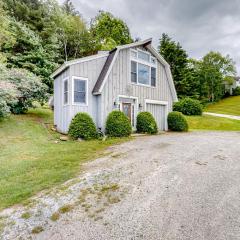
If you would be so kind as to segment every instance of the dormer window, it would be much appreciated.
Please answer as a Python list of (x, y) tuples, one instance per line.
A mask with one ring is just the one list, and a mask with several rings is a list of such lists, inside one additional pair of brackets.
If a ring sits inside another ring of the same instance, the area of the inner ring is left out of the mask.
[(141, 49), (134, 50), (136, 49), (131, 49), (131, 82), (135, 84), (148, 86), (155, 87), (156, 87), (156, 72), (157, 62), (155, 57), (151, 56), (151, 54), (146, 51), (140, 50)]

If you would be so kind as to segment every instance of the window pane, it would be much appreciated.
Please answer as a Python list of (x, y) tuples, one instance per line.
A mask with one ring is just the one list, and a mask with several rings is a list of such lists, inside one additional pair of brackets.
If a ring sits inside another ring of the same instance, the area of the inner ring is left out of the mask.
[(149, 85), (149, 75), (150, 67), (147, 66), (139, 63), (138, 66), (138, 81), (139, 83)]
[(68, 81), (66, 79), (64, 82), (64, 92), (68, 91)]
[(67, 104), (68, 102), (68, 92), (65, 92), (64, 95), (64, 104)]
[(156, 68), (152, 67), (151, 70), (151, 86), (156, 86)]
[(136, 51), (132, 51), (131, 49), (131, 55), (133, 58), (137, 58), (137, 52)]
[(137, 74), (135, 73), (131, 73), (131, 82), (136, 83), (137, 83)]
[(137, 63), (133, 61), (131, 61), (131, 82), (132, 82), (136, 83), (137, 81)]
[(149, 56), (150, 58), (149, 54), (145, 53), (141, 51), (138, 51), (138, 58), (143, 60), (149, 62)]
[(83, 80), (74, 79), (74, 91), (84, 91), (85, 93), (85, 88), (86, 82), (87, 81)]
[(77, 103), (86, 103), (86, 93), (84, 92), (76, 92), (75, 90), (74, 95), (74, 102)]
[(78, 79), (74, 79), (74, 102), (77, 103), (86, 103), (86, 81), (84, 80)]

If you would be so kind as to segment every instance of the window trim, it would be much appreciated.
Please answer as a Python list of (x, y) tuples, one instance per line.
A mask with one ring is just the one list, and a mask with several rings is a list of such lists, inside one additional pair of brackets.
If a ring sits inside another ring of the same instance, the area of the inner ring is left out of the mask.
[[(138, 51), (140, 51), (149, 54), (150, 58), (149, 57), (150, 61), (148, 62), (141, 59), (136, 58), (131, 55), (131, 52), (130, 53), (130, 80), (131, 84), (141, 86), (153, 88), (157, 88), (157, 69), (158, 71), (157, 64), (157, 59), (149, 53), (140, 49), (136, 48), (138, 49), (130, 49), (130, 51), (137, 53), (137, 57), (138, 55)], [(149, 67), (150, 67), (149, 76), (149, 84), (143, 84), (138, 82), (138, 63), (145, 65)], [(135, 83), (131, 81), (131, 63), (132, 61), (136, 62), (137, 68), (137, 82)], [(155, 86), (152, 86), (151, 83), (151, 69), (152, 67), (156, 69), (156, 77)], [(156, 61), (156, 63), (151, 63), (151, 58), (154, 58)]]
[[(62, 96), (63, 106), (65, 106), (69, 105), (69, 94), (70, 92), (69, 89), (70, 91), (69, 86), (69, 77), (65, 77), (64, 79), (63, 77), (62, 84), (63, 82), (62, 89)], [(67, 80), (68, 91), (66, 91), (68, 94), (67, 101), (65, 104), (64, 99), (64, 92), (65, 94), (64, 84)]]
[[(88, 78), (84, 77), (76, 76), (72, 76), (72, 105), (83, 106), (88, 106)], [(83, 103), (74, 102), (74, 81), (75, 79), (85, 81), (86, 83), (86, 101), (87, 102)]]

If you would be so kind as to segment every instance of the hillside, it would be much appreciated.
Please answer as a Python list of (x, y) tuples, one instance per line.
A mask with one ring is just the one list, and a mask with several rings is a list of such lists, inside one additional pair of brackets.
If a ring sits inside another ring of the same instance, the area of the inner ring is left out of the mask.
[(236, 96), (232, 97), (229, 97), (222, 100), (216, 103), (208, 105), (204, 111), (209, 112), (225, 114), (240, 116), (240, 96)]
[(0, 144), (1, 148), (0, 163), (0, 209), (19, 203), (38, 192), (51, 187), (57, 184), (64, 182), (78, 174), (81, 170), (81, 165), (84, 161), (95, 158), (102, 154), (106, 147), (127, 140), (125, 139), (110, 139), (106, 141), (85, 141), (81, 142), (75, 141), (69, 141), (63, 142), (59, 140), (59, 134), (51, 130), (53, 115), (49, 109), (31, 109), (28, 114), (20, 115), (11, 115), (11, 117), (0, 122)]

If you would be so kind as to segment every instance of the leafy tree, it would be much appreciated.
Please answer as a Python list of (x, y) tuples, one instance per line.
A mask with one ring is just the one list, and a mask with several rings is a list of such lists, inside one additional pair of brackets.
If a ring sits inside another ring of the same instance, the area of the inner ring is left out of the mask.
[(52, 89), (52, 80), (50, 79), (50, 75), (56, 66), (53, 60), (51, 55), (46, 52), (42, 45), (39, 37), (34, 31), (30, 30), (27, 26), (20, 22), (12, 21), (10, 25), (10, 30), (12, 34), (16, 39), (14, 43), (5, 43), (2, 47), (7, 56), (7, 66), (13, 68), (11, 67), (18, 68), (24, 68), (41, 77), (44, 83), (48, 85), (49, 89)]
[(121, 45), (130, 43), (133, 41), (131, 37), (129, 29), (126, 24), (121, 19), (114, 17), (111, 13), (102, 11), (100, 11), (98, 15), (92, 20), (91, 25), (90, 31), (92, 32), (93, 37), (97, 39), (101, 44), (102, 45), (102, 49), (107, 50), (111, 50), (107, 48), (109, 47), (113, 48), (117, 45)]
[[(13, 43), (15, 39), (14, 38), (9, 30), (10, 19), (7, 15), (3, 8), (2, 3), (0, 3), (0, 51), (2, 50), (2, 45), (8, 42)], [(4, 62), (5, 61), (5, 57), (3, 53), (0, 52), (0, 58), (0, 62)]]
[(202, 61), (200, 61), (200, 68), (197, 70), (199, 71), (198, 75), (201, 80), (201, 98), (205, 97), (206, 98), (210, 101), (216, 101), (222, 98), (224, 94), (224, 81), (230, 77), (227, 76), (234, 76), (236, 73), (235, 65), (232, 59), (227, 55), (228, 56), (223, 56), (218, 52), (212, 52), (212, 51), (203, 57)]
[(80, 16), (80, 14), (75, 8), (72, 2), (70, 1), (72, 0), (65, 0), (65, 2), (63, 4), (62, 8), (68, 15), (77, 16), (77, 15)]
[(0, 65), (0, 115), (3, 117), (7, 115), (10, 110), (14, 113), (22, 113), (27, 111), (29, 107), (32, 107), (33, 100), (34, 101), (44, 102), (48, 96), (46, 92), (47, 86), (42, 83), (40, 78), (28, 71), (24, 69), (11, 68), (11, 69), (6, 68), (4, 65)]
[(65, 61), (72, 58), (81, 57), (81, 45), (83, 41), (84, 37), (87, 33), (86, 25), (84, 21), (80, 18), (80, 16), (75, 15), (77, 16), (70, 15), (63, 11), (59, 11), (57, 18), (56, 16), (57, 27), (58, 39), (59, 37), (60, 44), (63, 50), (61, 54), (64, 56)]
[(189, 72), (187, 72), (188, 60), (188, 56), (186, 52), (179, 43), (174, 42), (167, 34), (163, 33), (160, 42), (158, 49), (159, 49), (159, 52), (169, 64), (172, 72), (173, 78), (178, 95), (186, 95), (187, 91), (187, 87), (188, 83), (186, 77), (185, 79), (185, 75)]

